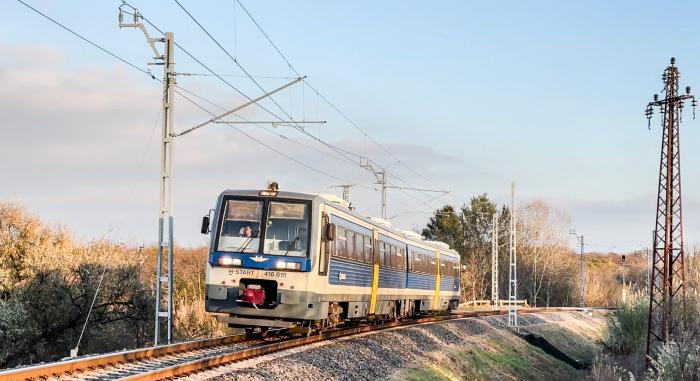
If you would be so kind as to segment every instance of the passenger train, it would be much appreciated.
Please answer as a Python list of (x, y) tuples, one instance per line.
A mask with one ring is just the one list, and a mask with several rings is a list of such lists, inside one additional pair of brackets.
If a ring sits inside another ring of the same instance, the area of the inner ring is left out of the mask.
[(386, 221), (362, 216), (349, 207), (348, 203), (334, 195), (296, 193), (279, 191), (274, 183), (268, 190), (226, 190), (219, 195), (212, 219), (209, 214), (202, 220), (202, 234), (211, 233), (210, 250), (206, 267), (206, 311), (220, 314), (219, 319), (233, 327), (244, 327), (250, 333), (277, 327), (308, 333), (349, 322), (398, 319), (423, 313), (447, 311), (457, 307), (460, 287), (459, 281), (460, 265), (459, 254), (444, 243), (424, 240), (414, 232), (392, 230)]

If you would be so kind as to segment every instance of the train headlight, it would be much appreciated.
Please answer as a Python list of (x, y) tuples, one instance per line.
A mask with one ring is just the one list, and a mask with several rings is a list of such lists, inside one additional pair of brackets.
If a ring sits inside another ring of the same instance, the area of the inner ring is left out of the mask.
[(223, 257), (219, 257), (218, 260), (218, 265), (223, 266), (241, 266), (242, 262), (240, 258)]
[(300, 270), (301, 268), (301, 263), (294, 262), (278, 261), (275, 264), (275, 268), (280, 269)]

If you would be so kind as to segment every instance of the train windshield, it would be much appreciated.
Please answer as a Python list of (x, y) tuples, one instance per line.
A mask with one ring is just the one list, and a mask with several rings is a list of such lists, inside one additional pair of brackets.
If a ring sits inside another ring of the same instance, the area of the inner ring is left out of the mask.
[(263, 247), (264, 254), (296, 256), (307, 256), (309, 243), (309, 205), (304, 203), (281, 202), (271, 201), (268, 207), (268, 216)]
[(233, 200), (227, 200), (224, 206), (223, 218), (218, 245), (218, 250), (249, 253), (255, 253), (259, 252), (260, 238), (259, 239), (261, 225), (263, 206), (263, 201)]

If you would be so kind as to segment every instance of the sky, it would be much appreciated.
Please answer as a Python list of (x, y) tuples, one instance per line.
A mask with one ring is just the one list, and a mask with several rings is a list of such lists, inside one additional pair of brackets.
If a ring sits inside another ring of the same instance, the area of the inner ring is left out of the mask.
[[(241, 1), (305, 81), (260, 104), (285, 119), (278, 105), (295, 120), (322, 120), (325, 124), (308, 124), (306, 135), (290, 126), (236, 125), (239, 130), (217, 123), (176, 139), (174, 187), (175, 241), (182, 246), (200, 245), (208, 239), (199, 233), (199, 223), (223, 189), (260, 189), (273, 179), (284, 190), (318, 193), (341, 193), (332, 185), (353, 184), (351, 198), (359, 213), (380, 215), (380, 196), (371, 173), (357, 166), (360, 154), (387, 168), (391, 186), (450, 190), (447, 196), (430, 201), (436, 193), (389, 189), (388, 214), (396, 228), (423, 228), (432, 211), (446, 203), (458, 205), (483, 192), (500, 204), (510, 202), (510, 182), (516, 182), (519, 205), (541, 198), (570, 216), (573, 228), (585, 236), (588, 251), (626, 251), (649, 246), (654, 225), (661, 133), (658, 117), (648, 130), (643, 108), (662, 87), (661, 74), (673, 55), (681, 71), (681, 86), (700, 86), (700, 47), (697, 24), (700, 4), (688, 1), (660, 2), (554, 1), (515, 2), (317, 1), (301, 2)], [(2, 1), (0, 11), (7, 21), (0, 25), (0, 174), (0, 200), (18, 202), (47, 222), (64, 224), (80, 239), (108, 238), (134, 244), (154, 244), (157, 236), (161, 84), (54, 25), (17, 1)], [(216, 113), (247, 101), (234, 87), (251, 98), (263, 93), (175, 2), (133, 0), (129, 2), (162, 31), (172, 31), (181, 47), (174, 50), (178, 84), (222, 108), (198, 101)], [(289, 82), (295, 74), (235, 1), (179, 1), (267, 91)], [(118, 28), (117, 9), (122, 1), (66, 1), (25, 0), (25, 2), (145, 71), (153, 55), (140, 30)], [(699, 124), (687, 109), (681, 133), (685, 238), (689, 246), (700, 243), (700, 151), (691, 148), (700, 136)], [(211, 117), (179, 95), (175, 101), (175, 131), (182, 131)], [(250, 120), (269, 121), (276, 119), (261, 108), (249, 107), (238, 115)], [(181, 48), (190, 53), (232, 85), (213, 77)], [(315, 138), (351, 152), (343, 157)], [(348, 120), (323, 101), (324, 97), (341, 110)], [(151, 73), (162, 78), (162, 68), (154, 65)]]

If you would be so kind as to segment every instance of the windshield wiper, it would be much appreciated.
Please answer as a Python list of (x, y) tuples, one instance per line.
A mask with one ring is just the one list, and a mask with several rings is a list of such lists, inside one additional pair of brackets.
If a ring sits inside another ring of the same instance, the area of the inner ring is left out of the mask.
[(296, 236), (283, 255), (286, 256), (288, 253), (294, 246), (299, 239), (299, 236)]
[(250, 243), (254, 237), (252, 236), (248, 238), (248, 239), (244, 244), (238, 251), (240, 252), (244, 252), (244, 251)]

